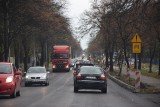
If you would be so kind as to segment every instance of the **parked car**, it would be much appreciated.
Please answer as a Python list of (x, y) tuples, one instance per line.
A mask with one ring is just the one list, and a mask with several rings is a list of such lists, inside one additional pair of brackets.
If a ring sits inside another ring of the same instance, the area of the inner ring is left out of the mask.
[(78, 90), (83, 89), (96, 89), (101, 90), (102, 93), (107, 93), (107, 81), (106, 77), (104, 73), (100, 67), (90, 66), (82, 66), (79, 70), (77, 75), (76, 76), (74, 80), (74, 92), (78, 92)]
[(34, 84), (41, 84), (41, 85), (45, 84), (47, 87), (49, 84), (49, 71), (48, 73), (45, 67), (37, 66), (35, 67), (31, 67), (27, 70), (25, 78), (25, 86), (28, 86)]
[(19, 69), (16, 69), (15, 65), (13, 63), (5, 62), (0, 62), (0, 95), (10, 95), (11, 98), (15, 98), (16, 96), (20, 96), (20, 89), (21, 85), (22, 73)]

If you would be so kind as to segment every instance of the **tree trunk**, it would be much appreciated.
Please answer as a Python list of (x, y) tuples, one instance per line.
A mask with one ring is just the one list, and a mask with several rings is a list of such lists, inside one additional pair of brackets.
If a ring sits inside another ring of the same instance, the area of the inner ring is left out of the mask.
[[(150, 60), (149, 73), (153, 72), (152, 71), (152, 62), (155, 54), (156, 46), (156, 39), (155, 41), (154, 46), (155, 47), (150, 48)], [(153, 48), (153, 52), (152, 53), (152, 48)]]
[(153, 72), (152, 71), (152, 59), (150, 60), (149, 69), (149, 73)]
[(27, 55), (25, 55), (24, 60), (24, 71), (27, 71), (28, 67), (28, 59)]
[(159, 66), (158, 75), (160, 75), (160, 42), (159, 45)]
[(109, 56), (108, 53), (108, 49), (109, 48), (105, 47), (105, 53), (106, 59), (105, 63), (106, 67), (109, 67), (109, 63), (108, 65), (109, 62), (108, 60)]
[(120, 60), (118, 60), (118, 63), (120, 71), (119, 70), (118, 76), (121, 76), (122, 68), (123, 62), (123, 58), (120, 58)]
[(134, 69), (137, 69), (137, 55), (135, 53), (135, 58), (134, 65)]
[(120, 70), (118, 74), (118, 76), (121, 76), (122, 69), (123, 61), (123, 51), (121, 50), (118, 57), (118, 62), (119, 70)]
[(123, 41), (123, 45), (124, 51), (124, 55), (127, 66), (127, 68), (130, 68), (129, 63), (127, 56), (127, 54), (126, 43), (124, 39)]
[(113, 52), (110, 52), (110, 71), (113, 71)]
[(141, 53), (138, 55), (139, 59), (138, 57), (139, 60), (138, 65), (138, 69), (141, 70)]
[(23, 44), (24, 50), (24, 71), (28, 71), (27, 70), (29, 66), (28, 65), (28, 61), (29, 55), (28, 57), (29, 50), (27, 50), (27, 43), (24, 42)]
[(41, 50), (42, 48), (41, 53), (40, 66), (43, 66), (44, 65), (45, 57), (45, 51), (44, 46), (45, 45), (41, 44)]
[(4, 12), (4, 61), (8, 61), (9, 51), (9, 14), (8, 16), (9, 8), (9, 0), (5, 0), (3, 5), (4, 7), (3, 6)]
[(14, 43), (14, 47), (15, 59), (15, 65), (18, 69), (19, 67), (19, 46), (16, 46), (16, 43)]

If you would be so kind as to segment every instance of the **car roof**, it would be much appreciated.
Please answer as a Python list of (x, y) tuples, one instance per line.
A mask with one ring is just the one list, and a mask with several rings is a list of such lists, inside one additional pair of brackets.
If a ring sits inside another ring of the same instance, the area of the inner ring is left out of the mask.
[(80, 64), (75, 64), (78, 65), (95, 65), (91, 63), (78, 63)]
[(0, 64), (11, 64), (13, 63), (7, 62), (0, 62)]
[(85, 68), (99, 68), (100, 70), (100, 67), (94, 66), (81, 66), (82, 69), (82, 67)]
[(75, 65), (75, 69), (76, 68), (83, 66), (94, 66), (94, 64), (88, 63), (79, 63)]

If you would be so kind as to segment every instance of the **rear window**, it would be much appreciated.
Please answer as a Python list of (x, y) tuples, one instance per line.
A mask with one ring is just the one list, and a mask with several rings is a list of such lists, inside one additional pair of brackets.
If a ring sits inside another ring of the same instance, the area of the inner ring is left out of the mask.
[(0, 74), (11, 74), (12, 71), (11, 68), (10, 64), (0, 64)]
[(76, 64), (76, 69), (80, 69), (80, 67), (85, 66), (95, 66), (92, 64)]
[(80, 73), (83, 74), (101, 74), (102, 72), (100, 68), (96, 67), (94, 67), (84, 66), (80, 68)]

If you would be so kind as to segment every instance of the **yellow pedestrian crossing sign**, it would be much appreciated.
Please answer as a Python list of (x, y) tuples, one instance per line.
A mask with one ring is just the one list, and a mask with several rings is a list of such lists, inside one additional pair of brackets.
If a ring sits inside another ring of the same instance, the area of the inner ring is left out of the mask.
[(132, 40), (132, 52), (135, 53), (141, 53), (141, 42), (142, 42), (138, 34), (136, 33)]

